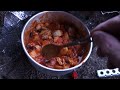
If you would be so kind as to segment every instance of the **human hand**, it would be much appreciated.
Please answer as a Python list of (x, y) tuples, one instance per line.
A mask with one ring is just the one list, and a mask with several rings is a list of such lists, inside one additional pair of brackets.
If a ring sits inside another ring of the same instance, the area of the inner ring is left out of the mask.
[(118, 16), (117, 16), (106, 21), (100, 24), (96, 27), (95, 27), (91, 33), (92, 37), (93, 37), (93, 41), (96, 45), (98, 47), (97, 52), (98, 56), (103, 57), (108, 57), (108, 68), (120, 68), (120, 40), (119, 42), (120, 38), (120, 15)]

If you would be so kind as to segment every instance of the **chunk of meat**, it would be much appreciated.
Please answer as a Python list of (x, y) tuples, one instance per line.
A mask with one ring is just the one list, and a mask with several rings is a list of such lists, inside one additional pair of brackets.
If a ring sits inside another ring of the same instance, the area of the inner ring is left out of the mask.
[(55, 65), (57, 61), (55, 59), (51, 59), (50, 62), (50, 64), (54, 66)]
[(63, 69), (63, 66), (59, 65), (56, 64), (54, 67), (56, 69)]
[(66, 63), (66, 62), (64, 58), (62, 60), (64, 66)]
[(41, 47), (40, 45), (36, 45), (35, 47), (38, 52), (40, 52), (42, 48)]
[(39, 41), (40, 40), (39, 35), (35, 35), (33, 39), (35, 41)]
[(58, 44), (62, 44), (63, 40), (61, 37), (54, 37), (54, 42)]
[(62, 67), (65, 69), (70, 68), (70, 64), (66, 64)]
[(69, 36), (67, 32), (65, 32), (64, 37), (65, 40), (69, 40)]
[(43, 41), (42, 42), (42, 46), (44, 46), (51, 43), (49, 42), (51, 41), (45, 40)]
[(73, 50), (69, 48), (67, 54), (67, 55), (71, 55), (73, 52), (71, 51)]
[(44, 60), (42, 55), (39, 55), (35, 57), (35, 61), (39, 62), (37, 63), (42, 63), (42, 65)]
[(69, 58), (69, 62), (71, 66), (74, 66), (78, 64), (78, 59), (73, 58)]
[(62, 59), (58, 57), (56, 59), (59, 65), (63, 65)]
[(33, 21), (30, 28), (35, 28), (37, 24), (37, 23), (36, 19), (35, 21)]
[(33, 50), (29, 53), (31, 57), (36, 58), (34, 57), (38, 56), (38, 53), (34, 50)]
[(40, 30), (42, 28), (41, 24), (39, 24), (36, 26), (36, 30)]
[(29, 51), (35, 49), (34, 45), (35, 47), (35, 43), (28, 43), (26, 46), (27, 50)]
[(50, 68), (54, 68), (54, 66), (48, 63), (45, 64), (45, 65)]

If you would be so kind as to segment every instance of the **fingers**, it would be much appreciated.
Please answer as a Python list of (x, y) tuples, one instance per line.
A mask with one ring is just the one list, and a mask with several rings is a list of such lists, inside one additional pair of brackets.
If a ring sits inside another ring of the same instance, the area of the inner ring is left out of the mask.
[(108, 62), (107, 64), (108, 68), (112, 69), (117, 67), (120, 68), (120, 40), (119, 42), (120, 38), (120, 15), (117, 16), (106, 21), (100, 24), (92, 30), (91, 35), (92, 35), (94, 44), (96, 44), (98, 48), (97, 51), (98, 56), (102, 57), (106, 57), (104, 56), (108, 57)]
[(97, 45), (99, 49), (98, 50), (98, 54), (102, 54), (100, 53), (104, 54), (101, 56), (105, 55), (103, 56), (110, 54), (111, 56), (112, 53), (117, 51), (120, 50), (120, 42), (114, 37), (113, 36), (101, 31), (96, 31), (95, 33), (94, 31), (93, 38), (93, 42)]
[(120, 33), (120, 15), (117, 16), (112, 18), (100, 24), (92, 30), (91, 34), (92, 34), (96, 31), (103, 31), (108, 33), (116, 37), (119, 37)]

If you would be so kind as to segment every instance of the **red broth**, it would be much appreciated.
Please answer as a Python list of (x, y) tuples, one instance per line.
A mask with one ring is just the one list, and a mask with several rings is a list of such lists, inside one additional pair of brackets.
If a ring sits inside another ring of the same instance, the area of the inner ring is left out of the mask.
[(58, 57), (51, 58), (51, 60), (47, 59), (43, 56), (42, 57), (41, 51), (44, 46), (48, 44), (53, 44), (60, 45), (68, 43), (78, 38), (85, 36), (84, 32), (81, 32), (81, 34), (77, 32), (76, 28), (71, 25), (64, 24), (60, 23), (46, 22), (40, 22), (34, 21), (25, 33), (25, 39), (24, 37), (25, 46), (29, 54), (34, 60), (40, 64), (41, 64), (47, 67), (57, 69), (64, 69), (73, 67), (79, 64), (86, 56), (89, 49), (88, 50), (88, 45), (82, 45), (84, 46), (79, 45), (68, 47), (63, 48), (60, 53), (60, 56)]

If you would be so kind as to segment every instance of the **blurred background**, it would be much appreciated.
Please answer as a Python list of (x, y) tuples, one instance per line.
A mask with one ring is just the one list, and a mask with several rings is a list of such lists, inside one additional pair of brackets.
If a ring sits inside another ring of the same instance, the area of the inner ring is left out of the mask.
[[(37, 13), (42, 11), (0, 11), (0, 79), (70, 79), (71, 77), (71, 73), (63, 76), (53, 76), (42, 73), (36, 70), (29, 62), (23, 50), (21, 42), (21, 34), (23, 27), (29, 18), (36, 14)], [(97, 70), (105, 69), (107, 68), (106, 66), (107, 58), (101, 58), (96, 55), (96, 48), (93, 48), (93, 50), (89, 58), (86, 63), (81, 66), (76, 72), (78, 73), (78, 79), (102, 79), (97, 76)], [(67, 12), (72, 14), (77, 17), (85, 23), (89, 30), (91, 30), (100, 23), (109, 19), (117, 15), (119, 15), (120, 12), (118, 11), (67, 11)], [(112, 77), (107, 77), (103, 79), (120, 79), (120, 76), (116, 76)]]

